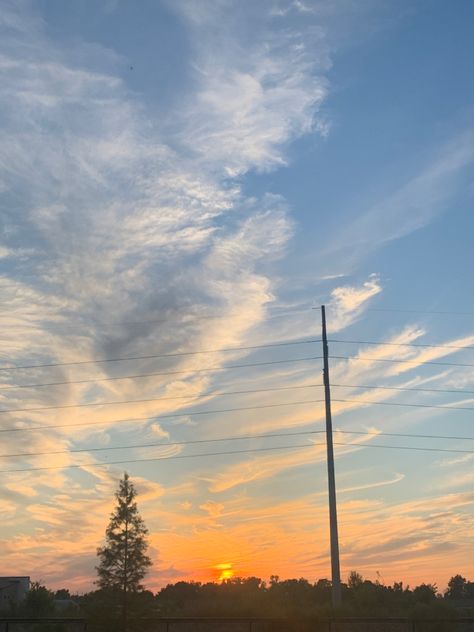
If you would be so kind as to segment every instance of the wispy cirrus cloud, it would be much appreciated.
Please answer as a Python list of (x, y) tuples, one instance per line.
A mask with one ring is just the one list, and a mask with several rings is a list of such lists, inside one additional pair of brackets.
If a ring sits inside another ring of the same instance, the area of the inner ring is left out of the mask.
[(331, 292), (331, 299), (328, 305), (330, 312), (329, 331), (339, 331), (347, 327), (355, 321), (362, 313), (367, 306), (369, 300), (373, 297), (382, 292), (382, 288), (378, 274), (372, 274), (361, 286), (341, 286), (334, 288)]
[[(194, 80), (172, 125), (156, 123), (116, 71), (121, 59), (115, 52), (85, 42), (76, 56), (50, 37), (34, 4), (5, 2), (0, 10), (3, 32), (0, 57), (2, 128), (0, 135), (1, 192), (4, 209), (0, 283), (6, 307), (2, 312), (2, 351), (3, 366), (47, 363), (63, 366), (2, 372), (2, 386), (22, 386), (63, 381), (59, 386), (2, 389), (2, 408), (9, 410), (51, 407), (50, 410), (24, 410), (2, 415), (2, 427), (19, 431), (3, 434), (5, 452), (25, 453), (3, 468), (54, 467), (65, 469), (3, 474), (10, 494), (16, 494), (15, 519), (19, 535), (3, 557), (19, 568), (20, 554), (29, 574), (42, 566), (44, 578), (61, 580), (68, 567), (77, 569), (76, 585), (84, 586), (93, 570), (89, 544), (100, 540), (118, 472), (92, 466), (104, 458), (100, 452), (73, 454), (67, 450), (114, 445), (129, 446), (115, 453), (118, 459), (171, 456), (183, 451), (179, 446), (130, 451), (140, 428), (143, 436), (186, 438), (187, 425), (163, 426), (155, 415), (177, 412), (213, 399), (208, 393), (220, 383), (214, 376), (195, 372), (210, 365), (217, 368), (240, 353), (174, 357), (159, 364), (162, 370), (182, 370), (181, 376), (105, 381), (109, 377), (157, 371), (157, 363), (150, 358), (123, 364), (92, 361), (113, 358), (238, 345), (265, 318), (266, 308), (276, 298), (277, 282), (272, 273), (272, 263), (284, 254), (293, 229), (289, 208), (281, 196), (246, 197), (241, 190), (241, 178), (248, 170), (266, 170), (286, 164), (286, 145), (294, 139), (318, 129), (317, 112), (327, 92), (327, 53), (320, 40), (314, 47), (303, 24), (277, 36), (267, 24), (271, 17), (264, 7), (254, 35), (256, 44), (248, 48), (244, 29), (227, 30), (225, 56), (219, 43), (208, 36), (220, 3), (200, 6), (201, 15), (190, 19), (191, 5), (175, 5), (177, 12), (187, 12), (186, 31), (195, 48)], [(92, 489), (96, 499), (79, 535), (74, 517)], [(138, 480), (144, 506), (164, 493), (162, 487)], [(28, 427), (58, 425), (45, 432), (27, 432)], [(235, 3), (225, 3), (225, 10), (239, 19)], [(66, 469), (71, 463), (81, 466), (81, 472)], [(63, 561), (47, 543), (54, 541)], [(103, 401), (129, 403), (100, 406)], [(7, 538), (9, 525), (3, 524), (3, 536)], [(97, 383), (76, 383), (97, 378)]]
[[(308, 439), (308, 447), (301, 447), (293, 450), (289, 450), (285, 453), (265, 455), (258, 458), (253, 456), (224, 468), (211, 480), (209, 489), (213, 492), (220, 492), (251, 482), (267, 479), (287, 470), (304, 467), (312, 463), (319, 463), (325, 461), (326, 446), (320, 434), (320, 438)], [(341, 458), (366, 442), (371, 440), (371, 436), (345, 437), (345, 446), (337, 446), (337, 457)]]
[[(98, 404), (92, 407), (11, 412), (2, 416), (2, 429), (26, 430), (3, 434), (5, 452), (27, 453), (5, 463), (4, 469), (43, 467), (65, 468), (32, 472), (3, 472), (6, 517), (1, 526), (5, 564), (55, 584), (89, 589), (94, 565), (93, 547), (101, 541), (122, 464), (97, 468), (105, 455), (86, 448), (118, 447), (117, 460), (199, 455), (183, 445), (134, 448), (141, 438), (150, 443), (242, 435), (300, 426), (322, 428), (323, 406), (291, 404), (303, 393), (318, 400), (316, 359), (290, 367), (206, 373), (207, 368), (220, 369), (240, 358), (260, 360), (251, 350), (136, 360), (132, 363), (93, 362), (121, 357), (186, 352), (319, 335), (319, 324), (310, 310), (291, 321), (266, 319), (270, 307), (278, 301), (279, 281), (273, 264), (285, 254), (295, 226), (287, 201), (269, 191), (255, 198), (245, 194), (245, 175), (280, 168), (289, 162), (287, 146), (308, 133), (325, 134), (328, 126), (320, 111), (329, 89), (326, 77), (330, 64), (324, 29), (313, 21), (312, 3), (286, 2), (280, 15), (272, 15), (270, 3), (256, 3), (245, 18), (236, 1), (173, 2), (193, 50), (192, 79), (172, 116), (157, 122), (117, 71), (121, 58), (112, 51), (84, 43), (76, 56), (50, 38), (42, 19), (30, 3), (4, 2), (0, 11), (3, 26), (0, 92), (2, 115), (0, 150), (3, 242), (0, 246), (2, 308), (2, 366), (87, 361), (91, 363), (2, 373), (0, 387), (61, 381), (58, 387), (0, 390), (3, 409)], [(310, 445), (307, 450), (261, 455), (228, 455), (223, 459), (162, 460), (157, 467), (134, 463), (132, 475), (139, 491), (139, 503), (150, 529), (155, 565), (151, 579), (153, 587), (177, 577), (209, 578), (209, 568), (239, 552), (239, 573), (327, 573), (327, 555), (315, 541), (308, 554), (308, 532), (327, 538), (322, 495), (275, 502), (247, 495), (251, 484), (261, 488), (283, 476), (295, 476), (324, 460), (324, 446)], [(343, 521), (356, 521), (364, 542), (358, 550), (347, 550), (347, 563), (363, 562), (364, 545), (373, 559), (384, 552), (369, 550), (368, 517), (382, 521), (388, 553), (401, 541), (400, 530), (384, 500), (361, 500), (356, 494), (385, 493), (406, 481), (396, 468), (371, 481), (341, 486)], [(418, 224), (398, 208), (434, 183), (454, 179), (471, 155), (466, 147), (419, 178), (381, 209), (401, 220), (403, 229), (368, 213), (350, 234), (366, 246), (368, 224), (398, 235)], [(403, 377), (429, 357), (421, 353), (382, 346), (357, 351), (379, 359), (411, 359), (394, 373), (390, 364), (343, 361), (333, 367), (332, 377), (343, 383), (387, 378), (400, 385), (419, 384), (425, 377)], [(383, 288), (378, 275), (359, 282), (338, 282), (330, 297), (332, 332), (354, 323)], [(347, 413), (366, 409), (369, 396), (389, 402), (393, 393), (349, 391), (351, 402), (333, 402), (344, 430)], [(336, 452), (341, 465), (370, 438), (345, 435)], [(294, 385), (295, 390), (224, 398), (223, 390), (262, 388)], [(414, 325), (390, 336), (394, 343), (417, 341), (426, 331)], [(294, 537), (294, 556), (272, 569), (267, 559), (278, 560), (290, 532)], [(106, 381), (109, 377), (182, 370), (180, 374)], [(273, 350), (264, 359), (300, 359), (297, 346), (284, 356)], [(192, 415), (207, 408), (228, 410), (220, 415)], [(76, 517), (87, 502), (89, 511), (79, 529)], [(26, 428), (43, 425), (62, 426), (28, 434)], [(452, 544), (448, 536), (435, 533), (439, 546)], [(439, 185), (433, 204), (438, 209), (444, 196)], [(356, 418), (375, 433), (381, 425)], [(427, 550), (416, 559), (426, 562), (434, 552)], [(425, 507), (396, 507), (414, 514)], [(217, 32), (225, 12), (225, 28)], [(242, 413), (237, 407), (257, 407)], [(412, 519), (414, 529), (425, 524)]]
[[(303, 28), (299, 24), (290, 29), (273, 20), (270, 4), (265, 1), (258, 10), (251, 10), (261, 29), (258, 34), (253, 32), (241, 14), (231, 11), (236, 6), (234, 2), (200, 3), (178, 2), (175, 8), (192, 23), (200, 23), (199, 39), (193, 39), (197, 55), (195, 63), (198, 87), (192, 101), (184, 110), (184, 129), (181, 135), (182, 143), (196, 153), (205, 164), (216, 163), (230, 176), (242, 174), (250, 169), (265, 170), (286, 164), (285, 147), (291, 140), (313, 131), (323, 131), (325, 124), (318, 111), (328, 92), (328, 83), (325, 75), (330, 65), (327, 48), (322, 32), (315, 27)], [(219, 23), (219, 37), (206, 37), (206, 33), (215, 34), (215, 23)]]
[(474, 134), (472, 127), (468, 127), (458, 135), (433, 149), (430, 158), (420, 162), (412, 176), (407, 176), (405, 182), (377, 203), (372, 203), (366, 208), (361, 208), (355, 217), (329, 241), (329, 246), (324, 252), (325, 257), (334, 257), (347, 270), (353, 267), (370, 252), (380, 248), (389, 242), (403, 237), (427, 225), (447, 208), (447, 203), (454, 196), (459, 185), (468, 181), (474, 158), (473, 144)]

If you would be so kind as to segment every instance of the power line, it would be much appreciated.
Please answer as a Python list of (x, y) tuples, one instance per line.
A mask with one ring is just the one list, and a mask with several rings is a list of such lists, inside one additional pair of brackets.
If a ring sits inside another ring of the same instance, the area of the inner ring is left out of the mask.
[(431, 409), (458, 410), (462, 410), (473, 411), (474, 407), (466, 407), (443, 405), (431, 405), (425, 404), (407, 403), (389, 402), (371, 401), (352, 399), (334, 399), (333, 401), (344, 403), (354, 403), (376, 405), (406, 407), (428, 408)]
[[(96, 321), (92, 319), (88, 321), (82, 318), (78, 321), (80, 325), (84, 326), (97, 327), (131, 326), (145, 325), (150, 324), (165, 324), (173, 321), (169, 319), (153, 319), (142, 321), (130, 321), (108, 322)], [(77, 323), (73, 325), (69, 323), (70, 319), (66, 322), (56, 320), (45, 322), (42, 318), (37, 322), (22, 322), (18, 323), (18, 328), (42, 329), (43, 331), (45, 325), (53, 325), (63, 330), (73, 330), (77, 331)], [(11, 319), (5, 318), (0, 319), (0, 324), (3, 325), (3, 321), (8, 321)], [(207, 318), (205, 317), (199, 317), (198, 321)], [(217, 317), (206, 317), (209, 318), (219, 318)]]
[[(0, 458), (34, 457), (39, 456), (49, 456), (61, 454), (69, 454), (113, 451), (118, 450), (141, 449), (157, 447), (164, 447), (183, 446), (199, 444), (234, 441), (254, 440), (300, 436), (304, 436), (316, 434), (324, 434), (325, 430), (313, 430), (309, 431), (304, 431), (277, 433), (271, 433), (223, 437), (172, 442), (168, 441), (164, 441), (141, 444), (70, 449), (50, 451), (0, 454)], [(337, 429), (335, 432), (339, 434), (370, 436), (379, 436), (413, 438), (449, 440), (474, 440), (474, 436), (461, 436), (405, 433), (398, 433), (359, 431), (350, 429), (346, 430)]]
[(464, 311), (433, 310), (402, 309), (396, 308), (368, 308), (367, 311), (384, 312), (389, 312), (412, 313), (430, 314), (447, 315), (465, 315), (474, 316), (474, 312)]
[[(13, 432), (66, 427), (107, 424), (111, 423), (141, 420), (148, 420), (169, 417), (177, 417), (216, 412), (224, 412), (289, 405), (309, 403), (321, 403), (325, 401), (318, 399), (305, 402), (299, 402), (265, 405), (253, 407), (243, 407), (227, 409), (216, 411), (204, 411), (188, 412), (166, 416), (151, 416), (121, 420), (112, 420), (100, 422), (90, 422), (75, 424), (65, 424), (42, 426), (30, 428), (16, 428), (0, 429), (0, 432)], [(90, 407), (107, 406), (164, 401), (192, 398), (196, 395), (179, 396), (132, 400), (122, 400), (111, 402), (77, 404), (18, 409), (10, 409), (0, 410), (0, 414), (16, 412), (34, 412), (38, 411)], [(451, 410), (474, 410), (474, 407), (404, 403), (372, 401), (353, 399), (334, 399), (335, 402), (408, 407), (415, 407)], [(199, 397), (237, 395), (310, 388), (321, 388), (321, 384), (310, 384), (306, 385), (285, 386), (260, 389), (252, 389), (222, 392), (217, 391), (205, 393)], [(384, 388), (382, 387), (368, 387), (360, 386), (360, 388)], [(358, 387), (347, 385), (338, 385), (333, 386)]]
[(248, 363), (232, 365), (221, 367), (212, 367), (201, 369), (178, 370), (174, 371), (158, 372), (110, 377), (79, 380), (71, 380), (55, 382), (20, 385), (10, 385), (0, 387), (0, 390), (8, 390), (22, 388), (35, 388), (77, 384), (93, 383), (131, 379), (145, 378), (159, 376), (167, 376), (181, 374), (188, 374), (224, 371), (234, 369), (265, 366), (269, 365), (286, 364), (296, 362), (308, 361), (322, 359), (322, 356), (307, 357), (284, 360), (277, 360), (264, 362)]
[[(64, 405), (0, 410), (0, 414), (19, 412), (34, 412), (48, 410), (121, 405), (185, 399), (190, 399), (200, 395), (187, 395), (183, 396), (164, 397), (134, 400), (122, 400), (110, 402), (90, 403)], [(436, 405), (371, 401), (355, 399), (334, 399), (333, 401), (341, 403), (351, 403), (409, 407), (415, 407), (452, 410), (474, 410), (474, 407), (453, 406), (445, 405)], [(225, 392), (213, 391), (201, 394), (201, 398), (212, 396), (213, 397), (233, 395), (249, 394), (309, 388), (321, 388), (322, 384), (308, 384), (306, 385), (283, 386), (260, 389), (251, 389), (236, 391), (227, 391)], [(41, 426), (37, 428), (26, 428), (0, 429), (0, 432), (20, 431), (50, 428), (71, 427), (74, 425), (96, 425), (87, 423), (85, 424), (70, 424), (47, 426)], [(189, 412), (171, 416), (185, 416), (199, 413), (189, 413)], [(325, 400), (311, 400), (312, 403), (320, 403)], [(150, 419), (158, 417), (154, 417), (134, 418), (135, 419)], [(249, 409), (249, 407), (244, 407), (236, 410)], [(105, 421), (99, 423), (112, 423), (112, 421)], [(291, 405), (289, 404), (276, 404), (279, 405)], [(346, 385), (335, 385), (333, 386), (344, 386)], [(416, 390), (414, 389), (403, 389), (406, 390)]]
[[(89, 325), (95, 327), (109, 327), (136, 326), (154, 324), (162, 324), (175, 323), (177, 318), (186, 324), (207, 320), (220, 320), (227, 317), (221, 315), (217, 316), (207, 315), (183, 314), (178, 313), (173, 315), (166, 319), (152, 319), (140, 321), (119, 321), (113, 322), (97, 321), (91, 318), (89, 321), (82, 319), (82, 325)], [(266, 320), (284, 317), (288, 315), (308, 313), (311, 308), (306, 308), (285, 310), (285, 312), (266, 315)], [(56, 325), (64, 329), (77, 329), (77, 325), (72, 325), (59, 321), (52, 321), (52, 324)], [(37, 329), (39, 323), (21, 323), (20, 327), (25, 327)]]
[(426, 348), (442, 348), (458, 350), (473, 350), (474, 346), (471, 346), (436, 344), (408, 343), (400, 343), (381, 341), (370, 341), (350, 340), (346, 340), (332, 339), (328, 341), (332, 343), (357, 344), (362, 344), (384, 346), (409, 347)]
[(74, 464), (63, 466), (46, 466), (30, 468), (24, 468), (5, 470), (0, 470), (0, 473), (25, 472), (50, 470), (75, 469), (86, 467), (102, 467), (111, 465), (139, 463), (152, 462), (164, 460), (176, 460), (181, 459), (241, 454), (245, 453), (275, 451), (293, 449), (309, 448), (319, 444), (306, 445), (286, 446), (278, 446), (272, 447), (214, 452), (185, 455), (176, 455), (165, 457), (157, 457), (142, 459), (135, 459), (93, 463)]
[(52, 451), (22, 453), (0, 454), (0, 458), (26, 457), (64, 454), (68, 454), (109, 451), (116, 450), (140, 449), (156, 447), (167, 447), (193, 445), (197, 444), (232, 441), (261, 439), (276, 438), (299, 436), (324, 433), (324, 430), (313, 431), (305, 431), (278, 433), (273, 433), (258, 435), (246, 435), (195, 440), (168, 442), (154, 442), (150, 443), (121, 446), (113, 446), (86, 448)]
[(348, 360), (381, 362), (390, 363), (396, 363), (422, 365), (450, 366), (463, 367), (474, 367), (474, 364), (462, 363), (442, 362), (426, 361), (408, 360), (386, 359), (366, 357), (346, 356), (340, 356), (332, 355), (331, 358), (334, 359)]
[(266, 344), (235, 347), (222, 348), (203, 350), (198, 350), (183, 352), (178, 352), (163, 354), (155, 354), (139, 356), (134, 356), (111, 358), (106, 359), (102, 358), (88, 360), (59, 363), (51, 363), (5, 367), (0, 367), (0, 371), (8, 371), (30, 369), (82, 365), (135, 360), (144, 359), (150, 359), (176, 357), (210, 353), (227, 352), (279, 347), (303, 344), (317, 343), (322, 341), (313, 339), (296, 341), (271, 343)]
[(316, 403), (320, 403), (324, 400), (309, 400), (261, 405), (208, 410), (200, 411), (189, 411), (181, 413), (158, 415), (130, 418), (88, 422), (82, 422), (70, 424), (63, 424), (43, 425), (25, 428), (4, 428), (0, 429), (0, 433), (13, 432), (28, 432), (41, 430), (64, 428), (70, 428), (103, 425), (125, 423), (131, 423), (137, 421), (147, 421), (167, 419), (183, 417), (193, 417), (199, 415), (216, 414), (274, 408), (288, 406), (303, 405)]
[(402, 433), (374, 432), (361, 431), (351, 430), (341, 430), (337, 429), (336, 432), (343, 434), (353, 434), (371, 436), (403, 437), (412, 438), (440, 439), (443, 440), (474, 440), (474, 436), (464, 436), (442, 435), (424, 434)]
[[(0, 473), (14, 473), (52, 470), (75, 469), (87, 467), (106, 467), (112, 465), (116, 465), (153, 462), (165, 460), (172, 460), (218, 456), (275, 451), (312, 448), (316, 446), (326, 446), (326, 443), (314, 443), (309, 444), (286, 446), (278, 446), (263, 448), (259, 448), (213, 452), (195, 454), (158, 457), (101, 462), (65, 465), (61, 466), (45, 466), (29, 468), (23, 468), (0, 470)], [(409, 446), (392, 446), (380, 444), (359, 444), (339, 442), (334, 442), (334, 445), (357, 448), (369, 448), (435, 452), (446, 453), (451, 453), (474, 454), (474, 450), (470, 450), (439, 448), (428, 448)]]
[(122, 400), (110, 402), (92, 403), (75, 404), (51, 406), (28, 408), (6, 409), (0, 409), (0, 414), (19, 412), (51, 410), (90, 407), (119, 405), (140, 403), (144, 403), (184, 399), (191, 399), (195, 397), (205, 398), (210, 396), (214, 397), (232, 395), (249, 394), (276, 391), (310, 388), (317, 388), (323, 386), (319, 384), (309, 384), (307, 385), (284, 386), (261, 389), (253, 389), (238, 391), (229, 391), (225, 392), (215, 391), (211, 391), (206, 393), (190, 395), (165, 397), (134, 400)]
[[(438, 452), (457, 453), (470, 454), (474, 454), (474, 450), (453, 449), (445, 448), (432, 448), (426, 447), (404, 446), (394, 446), (382, 444), (355, 444), (338, 442), (334, 442), (335, 445), (346, 446), (350, 446), (359, 448), (374, 448), (389, 449), (400, 450), (417, 451)], [(318, 445), (317, 443), (312, 445)]]
[(404, 391), (437, 393), (458, 394), (474, 394), (474, 391), (469, 390), (453, 389), (435, 389), (431, 388), (411, 387), (402, 387), (375, 385), (360, 385), (338, 384), (330, 384), (335, 387), (352, 388), (374, 389), (387, 390)]

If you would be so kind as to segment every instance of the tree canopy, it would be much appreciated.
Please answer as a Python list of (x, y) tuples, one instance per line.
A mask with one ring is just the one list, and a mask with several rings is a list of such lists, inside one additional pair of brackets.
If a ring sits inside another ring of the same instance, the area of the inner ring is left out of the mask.
[(152, 563), (146, 552), (149, 545), (146, 538), (148, 531), (138, 511), (137, 504), (135, 500), (137, 493), (126, 472), (123, 477), (120, 481), (118, 490), (115, 495), (117, 502), (115, 509), (112, 513), (106, 531), (106, 545), (97, 549), (99, 563), (96, 568), (98, 575), (97, 584), (100, 588), (119, 593), (121, 597), (122, 612), (125, 622), (127, 617), (127, 595), (143, 589), (141, 582)]

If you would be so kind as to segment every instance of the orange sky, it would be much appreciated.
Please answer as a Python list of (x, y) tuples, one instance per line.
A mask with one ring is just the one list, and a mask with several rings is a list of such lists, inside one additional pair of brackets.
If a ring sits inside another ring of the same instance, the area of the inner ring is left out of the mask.
[[(236, 576), (329, 578), (329, 563), (320, 305), (327, 305), (342, 576), (356, 570), (369, 578), (409, 583), (436, 582), (441, 590), (457, 572), (474, 581), (473, 408), (472, 182), (465, 171), (474, 164), (473, 128), (447, 125), (444, 105), (430, 128), (418, 128), (427, 117), (418, 108), (427, 98), (420, 81), (415, 118), (408, 103), (403, 118), (396, 108), (413, 90), (387, 91), (395, 61), (405, 78), (405, 25), (418, 11), (386, 16), (387, 3), (323, 2), (309, 8), (300, 0), (225, 2), (182, 0), (143, 3), (141, 12), (130, 2), (93, 2), (78, 18), (83, 2), (0, 2), (0, 70), (2, 230), (0, 236), (0, 475), (0, 575), (28, 575), (50, 587), (84, 591), (94, 588), (96, 549), (102, 544), (119, 479), (126, 468), (137, 488), (139, 509), (149, 529), (153, 566), (145, 584), (153, 590), (179, 579), (207, 581)], [(387, 51), (380, 83), (366, 88), (365, 64), (380, 60), (371, 45), (385, 45), (388, 22), (403, 44)], [(444, 61), (443, 37), (430, 32), (431, 52)], [(435, 96), (441, 87), (429, 57), (423, 62)], [(354, 36), (340, 7), (357, 6)], [(366, 45), (357, 61), (358, 79), (349, 70), (356, 47)], [(450, 51), (455, 76), (465, 57)], [(443, 301), (459, 311), (456, 320), (443, 314)], [(414, 135), (437, 145), (404, 145)], [(458, 193), (465, 196), (464, 216), (450, 219), (460, 208)], [(465, 100), (454, 118), (466, 125)], [(338, 76), (336, 52), (348, 55)], [(346, 94), (357, 86), (361, 108)], [(364, 106), (374, 93), (376, 103), (380, 113)], [(428, 116), (439, 105), (437, 95), (425, 109)], [(399, 119), (399, 128), (391, 131), (386, 116)], [(447, 7), (448, 19), (460, 17)]]

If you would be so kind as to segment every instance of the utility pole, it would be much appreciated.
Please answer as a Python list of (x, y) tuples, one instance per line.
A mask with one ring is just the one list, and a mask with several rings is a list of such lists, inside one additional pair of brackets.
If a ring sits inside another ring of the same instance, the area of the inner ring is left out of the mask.
[(337, 606), (341, 604), (341, 587), (338, 534), (337, 516), (336, 493), (334, 458), (330, 389), (328, 344), (327, 337), (325, 305), (321, 305), (322, 327), (322, 333), (324, 368), (323, 373), (325, 396), (326, 430), (327, 454), (328, 483), (330, 534), (331, 566), (332, 578), (332, 600), (333, 606)]

